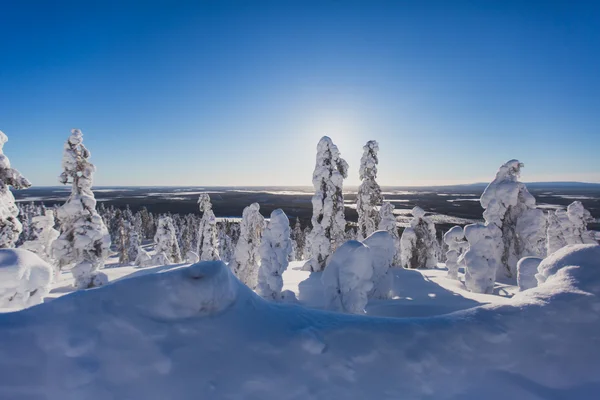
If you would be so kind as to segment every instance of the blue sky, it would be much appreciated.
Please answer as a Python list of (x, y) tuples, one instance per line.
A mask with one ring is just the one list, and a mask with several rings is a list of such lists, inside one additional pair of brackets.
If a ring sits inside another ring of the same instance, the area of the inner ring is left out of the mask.
[(357, 184), (362, 145), (371, 138), (381, 142), (379, 182), (384, 185), (422, 185), (490, 181), (499, 165), (514, 157), (524, 162), (523, 180), (575, 180), (600, 182), (600, 1), (299, 1), (287, 0), (265, 1), (21, 1), (3, 2), (0, 18), (0, 129), (10, 137), (5, 150), (13, 165), (38, 186), (57, 184), (63, 145), (72, 127), (81, 128), (97, 169), (97, 185), (310, 185), (317, 140), (324, 135), (331, 136), (351, 166), (348, 184)]

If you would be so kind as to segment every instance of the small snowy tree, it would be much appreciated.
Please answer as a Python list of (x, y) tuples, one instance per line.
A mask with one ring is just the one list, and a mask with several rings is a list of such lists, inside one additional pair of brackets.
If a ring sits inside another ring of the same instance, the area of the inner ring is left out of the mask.
[(134, 265), (141, 267), (148, 267), (153, 265), (152, 261), (152, 257), (141, 247), (143, 246), (139, 246), (137, 250), (137, 257), (135, 258)]
[(313, 185), (315, 189), (315, 194), (312, 198), (313, 212), (311, 221), (312, 229), (307, 240), (310, 245), (310, 258), (305, 265), (305, 269), (312, 271), (322, 271), (325, 267), (329, 256), (345, 239), (345, 229), (346, 223), (344, 213), (343, 180), (347, 177), (348, 165), (345, 160), (341, 158), (339, 150), (333, 143), (330, 138), (325, 136), (319, 142), (317, 148), (316, 166), (313, 175)]
[(377, 210), (383, 200), (380, 185), (376, 182), (378, 158), (377, 154), (379, 150), (378, 144), (374, 139), (367, 142), (363, 148), (364, 152), (361, 161), (359, 172), (361, 183), (358, 189), (357, 198), (358, 228), (358, 237), (360, 241), (376, 231), (379, 224), (380, 216)]
[(298, 261), (302, 260), (305, 244), (305, 238), (303, 230), (302, 230), (299, 218), (296, 218), (295, 225), (291, 233), (293, 250), (293, 256), (291, 260)]
[(203, 214), (200, 222), (199, 233), (198, 254), (201, 261), (212, 261), (219, 260), (216, 222), (216, 218), (212, 210), (212, 206), (209, 195), (204, 193), (199, 196), (198, 203), (201, 211)]
[(243, 210), (240, 236), (235, 250), (234, 257), (230, 264), (230, 268), (237, 277), (242, 282), (252, 289), (256, 288), (260, 258), (259, 250), (263, 231), (265, 223), (264, 218), (259, 211), (260, 207), (258, 203), (254, 203)]
[(4, 145), (8, 140), (7, 136), (0, 130), (0, 248), (10, 248), (14, 247), (22, 230), (22, 225), (18, 218), (19, 210), (15, 203), (15, 199), (9, 188), (11, 186), (18, 190), (29, 188), (32, 184), (16, 170), (12, 168), (9, 159), (3, 152)]
[(54, 259), (52, 249), (52, 243), (61, 235), (54, 227), (55, 223), (54, 212), (47, 209), (45, 215), (36, 216), (32, 218), (32, 232), (33, 239), (28, 241), (24, 242), (21, 248), (28, 250), (36, 254), (50, 265), (56, 265), (56, 261)]
[(398, 230), (397, 221), (395, 215), (393, 214), (394, 206), (392, 203), (385, 201), (382, 205), (380, 209), (380, 220), (378, 229), (383, 230), (389, 232), (392, 237), (394, 242), (395, 250), (393, 261), (393, 265), (401, 265), (400, 248), (400, 236)]
[(366, 305), (368, 301), (368, 295), (371, 291), (373, 287), (373, 283), (372, 279), (373, 271), (372, 261), (369, 247), (358, 241), (348, 241), (338, 248), (331, 257), (321, 277), (324, 288), (328, 309), (340, 312), (359, 314), (364, 314)]
[(427, 217), (425, 217), (425, 211), (419, 207), (413, 207), (412, 212), (413, 218), (410, 222), (410, 226), (405, 229), (401, 238), (401, 266), (405, 268), (433, 268), (437, 266), (438, 245), (434, 223)]
[(96, 201), (92, 192), (93, 176), (96, 167), (89, 162), (90, 153), (83, 143), (83, 136), (80, 130), (74, 128), (71, 135), (65, 143), (62, 164), (63, 172), (60, 176), (60, 183), (65, 184), (72, 183), (71, 195), (63, 206), (58, 209), (57, 218), (60, 224), (60, 236), (52, 245), (54, 253), (60, 268), (72, 267), (71, 271), (75, 279), (75, 288), (82, 289), (103, 285), (108, 281), (107, 276), (98, 270), (103, 267), (105, 261), (109, 254), (110, 243), (110, 234), (102, 219), (96, 210)]
[(155, 246), (155, 255), (153, 258), (154, 265), (164, 265), (174, 263), (181, 263), (181, 256), (179, 246), (176, 237), (175, 229), (173, 225), (172, 218), (168, 216), (163, 216), (159, 218), (158, 227), (154, 238)]
[(575, 201), (568, 206), (566, 210), (557, 210), (548, 214), (548, 226), (546, 235), (547, 245), (547, 253), (551, 254), (565, 246), (575, 244), (593, 244), (597, 243), (593, 237), (591, 232), (587, 230), (587, 224), (594, 221), (589, 211), (584, 208), (583, 204), (579, 201)]
[(128, 233), (128, 238), (127, 243), (128, 247), (127, 252), (127, 257), (130, 262), (132, 262), (137, 259), (140, 246), (141, 243), (138, 231), (135, 225), (130, 225)]
[(526, 256), (532, 256), (541, 257), (545, 256), (546, 224), (546, 219), (542, 211), (536, 208), (536, 202), (523, 183), (518, 181), (521, 169), (524, 165), (517, 160), (511, 160), (500, 167), (495, 178), (487, 187), (481, 197), (480, 201), (484, 211), (483, 216), (487, 225), (494, 224), (502, 231), (500, 238), (502, 251), (500, 262), (501, 267), (498, 271), (499, 277), (516, 277), (516, 265), (519, 259)]
[(391, 234), (386, 231), (381, 230), (375, 232), (361, 242), (369, 247), (371, 258), (373, 271), (372, 278), (373, 286), (368, 294), (368, 298), (386, 299), (391, 298), (393, 286), (393, 276), (390, 269), (393, 264), (394, 256), (396, 252), (395, 242)]
[(479, 223), (475, 224), (467, 225), (464, 229), (465, 236), (469, 243), (469, 248), (464, 255), (464, 261), (466, 266), (465, 279), (465, 284), (468, 290), (477, 293), (492, 293), (496, 277), (497, 269), (500, 268), (500, 256), (502, 253), (501, 230), (494, 224), (486, 224)]
[(465, 237), (463, 228), (459, 226), (455, 226), (445, 233), (443, 238), (444, 242), (448, 247), (448, 250), (446, 254), (446, 266), (448, 270), (448, 277), (452, 279), (458, 279), (458, 270), (462, 261), (460, 258), (468, 248), (468, 242), (464, 240)]
[(288, 258), (292, 251), (292, 243), (290, 237), (290, 229), (289, 220), (285, 213), (280, 209), (276, 209), (271, 213), (270, 220), (262, 236), (262, 241), (260, 247), (261, 264), (259, 269), (257, 290), (258, 294), (265, 298), (275, 300), (281, 299), (281, 294), (283, 286), (283, 281), (282, 276), (289, 264)]
[(518, 273), (517, 278), (518, 288), (522, 291), (536, 287), (538, 283), (535, 275), (537, 274), (539, 265), (542, 261), (542, 259), (537, 257), (525, 257), (518, 261), (517, 268)]
[(218, 229), (217, 229), (219, 249), (218, 252), (220, 257), (224, 262), (229, 263), (233, 256), (234, 250), (234, 246), (232, 237), (228, 233), (228, 229), (229, 223), (226, 221), (221, 222), (223, 223), (217, 225)]

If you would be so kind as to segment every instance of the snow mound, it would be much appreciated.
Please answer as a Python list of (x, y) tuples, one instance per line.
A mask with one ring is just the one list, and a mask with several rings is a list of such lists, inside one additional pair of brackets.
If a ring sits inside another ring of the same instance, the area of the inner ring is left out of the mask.
[(51, 266), (34, 253), (23, 249), (0, 249), (0, 308), (6, 308), (17, 309), (29, 307), (38, 304), (42, 303), (44, 297), (48, 294), (53, 274), (53, 270)]
[(541, 258), (535, 257), (525, 257), (520, 259), (517, 265), (517, 278), (518, 286), (521, 291), (529, 289), (537, 286), (537, 280), (535, 276), (537, 273), (538, 267), (542, 260)]
[[(18, 313), (0, 315), (0, 341), (3, 345), (0, 367), (0, 399), (22, 400), (42, 397), (49, 400), (76, 399), (96, 400), (105, 399), (307, 399), (497, 399), (596, 398), (600, 387), (600, 301), (599, 246), (578, 246), (546, 259), (539, 267), (547, 278), (540, 286), (520, 293), (503, 305), (487, 305), (439, 317), (395, 319), (331, 313), (285, 304), (265, 301), (235, 279), (222, 262), (203, 262), (190, 267), (118, 281), (97, 289), (78, 292)], [(353, 248), (367, 247), (354, 241)]]

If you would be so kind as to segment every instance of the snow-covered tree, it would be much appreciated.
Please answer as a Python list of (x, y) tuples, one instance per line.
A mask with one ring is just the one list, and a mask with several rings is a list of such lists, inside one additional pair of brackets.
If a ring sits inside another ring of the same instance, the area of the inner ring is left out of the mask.
[(12, 168), (9, 159), (3, 152), (3, 148), (8, 139), (4, 133), (0, 130), (0, 248), (10, 248), (14, 247), (22, 230), (22, 225), (18, 218), (19, 210), (15, 203), (15, 199), (9, 188), (11, 186), (18, 190), (29, 188), (32, 184), (16, 170)]
[(372, 140), (367, 142), (363, 148), (364, 152), (361, 159), (359, 174), (361, 183), (358, 189), (357, 198), (358, 228), (358, 239), (362, 240), (377, 230), (380, 219), (380, 215), (376, 209), (381, 205), (383, 199), (380, 186), (376, 181), (377, 173), (378, 155), (379, 147), (377, 141)]
[(449, 231), (444, 234), (443, 239), (448, 248), (446, 255), (446, 266), (448, 270), (448, 277), (452, 279), (458, 279), (458, 270), (462, 260), (460, 258), (468, 248), (468, 243), (465, 239), (463, 227), (458, 226), (454, 226)]
[(240, 226), (240, 236), (235, 250), (234, 257), (230, 264), (230, 268), (237, 277), (242, 282), (252, 289), (256, 288), (257, 283), (260, 258), (259, 250), (263, 231), (265, 224), (264, 218), (259, 211), (260, 207), (258, 203), (254, 203), (243, 210), (242, 219)]
[(209, 195), (206, 193), (202, 193), (199, 197), (198, 204), (203, 215), (200, 222), (199, 231), (198, 253), (201, 261), (210, 261), (219, 260), (216, 222), (216, 218), (212, 210), (212, 206)]
[(521, 291), (536, 287), (538, 283), (536, 277), (538, 271), (538, 267), (542, 260), (541, 258), (535, 257), (525, 257), (518, 261), (517, 268), (518, 273), (517, 276), (517, 280), (518, 286)]
[(229, 263), (233, 256), (235, 247), (233, 241), (232, 237), (228, 233), (229, 228), (229, 224), (227, 221), (223, 221), (223, 222), (217, 225), (217, 231), (219, 248), (218, 252), (220, 257), (224, 262)]
[(519, 259), (526, 256), (544, 257), (546, 245), (546, 219), (542, 211), (536, 208), (536, 202), (523, 183), (518, 181), (521, 169), (524, 165), (517, 160), (511, 160), (500, 167), (494, 180), (489, 184), (480, 198), (481, 206), (485, 210), (483, 214), (486, 224), (494, 224), (502, 231), (500, 238), (502, 251), (500, 262), (501, 268), (498, 269), (498, 276), (516, 277), (516, 265)]
[(32, 218), (32, 239), (27, 241), (22, 244), (21, 248), (28, 250), (36, 254), (50, 265), (56, 265), (53, 255), (52, 246), (53, 242), (59, 237), (60, 233), (54, 228), (55, 222), (54, 214), (52, 210), (46, 210), (45, 215), (36, 216)]
[(128, 239), (127, 243), (128, 247), (127, 252), (127, 257), (130, 263), (137, 259), (140, 246), (141, 243), (138, 231), (135, 225), (130, 225), (130, 228), (128, 232)]
[(291, 233), (292, 243), (292, 247), (293, 249), (292, 254), (291, 261), (298, 261), (302, 260), (305, 243), (305, 239), (303, 230), (302, 230), (299, 218), (297, 218), (293, 229)]
[(289, 220), (285, 213), (280, 209), (276, 209), (271, 214), (269, 223), (263, 233), (260, 248), (261, 264), (259, 268), (257, 290), (258, 294), (265, 298), (275, 300), (281, 299), (281, 294), (283, 286), (283, 281), (282, 276), (289, 264), (288, 258), (292, 251), (292, 244), (290, 236), (290, 229)]
[(372, 274), (373, 276), (373, 266), (369, 247), (358, 241), (348, 241), (339, 247), (331, 257), (323, 273), (321, 278), (326, 298), (328, 309), (340, 312), (360, 314), (364, 314), (365, 307), (368, 301), (368, 295), (371, 291), (373, 287)]
[(190, 264), (194, 264), (200, 261), (198, 254), (192, 251), (189, 251), (186, 253), (185, 262)]
[(89, 162), (90, 153), (83, 143), (83, 135), (79, 129), (73, 129), (71, 135), (65, 143), (62, 163), (63, 171), (59, 179), (62, 184), (72, 183), (72, 192), (65, 204), (57, 210), (57, 216), (60, 226), (60, 236), (52, 245), (54, 253), (60, 268), (72, 267), (71, 271), (75, 279), (75, 288), (82, 289), (103, 285), (108, 281), (107, 276), (99, 271), (109, 254), (110, 242), (110, 234), (102, 219), (96, 210), (96, 201), (92, 191), (93, 177), (95, 166)]
[(393, 265), (401, 265), (400, 248), (400, 236), (398, 230), (397, 221), (395, 215), (393, 214), (394, 206), (391, 202), (384, 201), (379, 211), (380, 215), (380, 220), (378, 228), (379, 230), (383, 230), (389, 232), (392, 237), (394, 241), (395, 251), (393, 261)]
[(155, 246), (155, 255), (153, 258), (154, 265), (162, 265), (174, 263), (181, 263), (181, 254), (176, 236), (175, 227), (174, 229), (172, 218), (168, 216), (163, 216), (159, 218), (157, 230), (154, 238)]
[(311, 221), (313, 227), (307, 240), (310, 244), (310, 258), (305, 265), (305, 269), (313, 271), (320, 271), (324, 269), (330, 255), (345, 239), (345, 232), (346, 222), (344, 214), (343, 181), (347, 176), (348, 170), (348, 163), (340, 157), (340, 153), (329, 137), (325, 136), (319, 142), (317, 148), (316, 165), (313, 175), (313, 184), (316, 194), (312, 197), (313, 213)]
[(141, 267), (148, 267), (153, 265), (152, 258), (142, 247), (143, 246), (139, 246), (137, 250), (137, 256), (134, 261), (134, 265)]
[(464, 233), (469, 243), (469, 249), (464, 253), (465, 271), (465, 284), (468, 290), (478, 293), (492, 293), (496, 277), (497, 270), (501, 265), (500, 257), (502, 253), (502, 243), (501, 238), (502, 232), (499, 227), (494, 224), (486, 224), (479, 223), (468, 225), (464, 229)]
[(391, 298), (393, 286), (393, 275), (390, 269), (392, 267), (396, 249), (394, 239), (390, 233), (386, 231), (380, 230), (373, 233), (361, 242), (369, 247), (371, 258), (373, 271), (372, 278), (373, 286), (368, 294), (368, 298), (385, 299)]
[(593, 244), (597, 243), (593, 237), (591, 232), (587, 230), (587, 224), (594, 221), (589, 211), (584, 208), (583, 204), (579, 201), (575, 201), (568, 206), (566, 210), (557, 210), (548, 214), (548, 225), (546, 237), (547, 243), (547, 253), (551, 254), (565, 246), (575, 244)]
[(434, 223), (427, 217), (425, 217), (425, 211), (419, 207), (415, 207), (411, 210), (413, 217), (410, 223), (410, 227), (405, 228), (400, 241), (401, 247), (400, 254), (401, 266), (405, 268), (433, 268), (437, 266), (438, 245)]

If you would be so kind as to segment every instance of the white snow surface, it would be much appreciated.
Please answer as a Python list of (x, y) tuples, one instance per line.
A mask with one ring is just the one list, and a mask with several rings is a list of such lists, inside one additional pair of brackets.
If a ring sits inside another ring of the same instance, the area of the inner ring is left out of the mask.
[(50, 290), (50, 285), (53, 274), (53, 268), (46, 262), (34, 253), (24, 249), (0, 249), (0, 308), (16, 310), (32, 306), (41, 303)]

